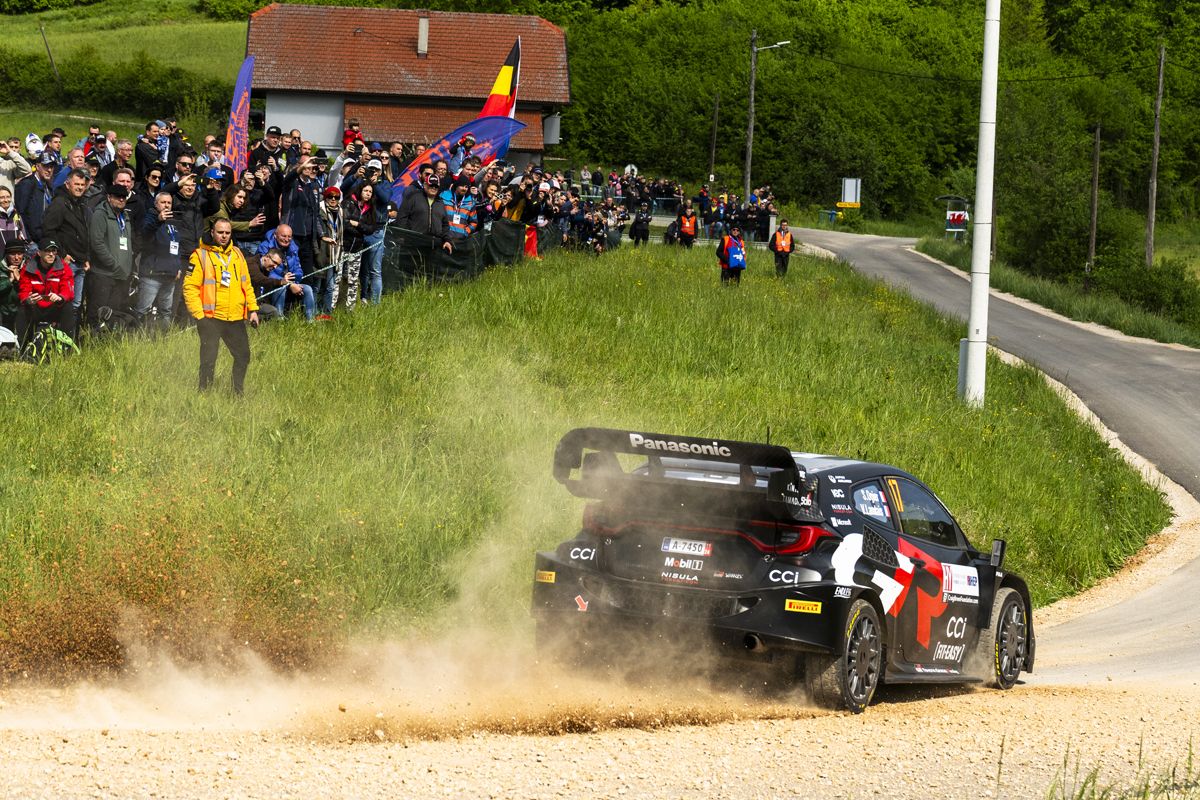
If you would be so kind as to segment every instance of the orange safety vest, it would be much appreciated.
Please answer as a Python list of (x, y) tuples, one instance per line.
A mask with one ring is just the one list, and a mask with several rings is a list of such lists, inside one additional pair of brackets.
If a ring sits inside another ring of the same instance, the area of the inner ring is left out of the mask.
[(693, 236), (696, 234), (696, 219), (695, 215), (683, 215), (681, 218), (681, 232), (686, 235)]
[(792, 235), (790, 230), (785, 234), (776, 229), (775, 235), (776, 237), (776, 252), (781, 253), (787, 253), (791, 251), (792, 245)]

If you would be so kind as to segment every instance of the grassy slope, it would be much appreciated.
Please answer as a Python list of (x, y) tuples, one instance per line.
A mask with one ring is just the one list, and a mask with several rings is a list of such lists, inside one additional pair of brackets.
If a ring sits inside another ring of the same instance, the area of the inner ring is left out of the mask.
[(101, 53), (122, 57), (141, 49), (166, 62), (232, 82), (245, 55), (246, 27), (245, 22), (216, 22), (199, 13), (191, 0), (104, 0), (84, 7), (4, 17), (5, 44), (18, 50), (43, 53), (45, 48), (38, 24), (43, 25), (55, 59), (60, 60), (83, 45), (92, 45)]
[(248, 398), (238, 403), (221, 392), (197, 397), (195, 334), (106, 344), (71, 362), (43, 369), (10, 366), (0, 371), (0, 394), (15, 399), (0, 449), (0, 666), (68, 654), (91, 661), (118, 657), (115, 629), (172, 638), (186, 652), (197, 633), (224, 631), (287, 662), (360, 625), (428, 625), (441, 616), (485, 611), (498, 625), (523, 619), (532, 550), (560, 540), (577, 525), (580, 504), (551, 482), (548, 465), (555, 439), (573, 425), (604, 425), (757, 440), (766, 434), (793, 447), (892, 461), (926, 477), (957, 513), (977, 547), (997, 536), (1009, 539), (1011, 566), (1027, 575), (1040, 604), (1089, 584), (1117, 566), (1168, 519), (1162, 500), (1063, 407), (1034, 372), (990, 364), (988, 407), (973, 413), (953, 399), (960, 326), (840, 265), (798, 259), (786, 284), (769, 277), (765, 255), (754, 253), (748, 279), (738, 290), (719, 289), (710, 253), (654, 249), (643, 256), (627, 249), (598, 259), (565, 255), (488, 274), (475, 284), (416, 289), (329, 325), (277, 324), (255, 335)]

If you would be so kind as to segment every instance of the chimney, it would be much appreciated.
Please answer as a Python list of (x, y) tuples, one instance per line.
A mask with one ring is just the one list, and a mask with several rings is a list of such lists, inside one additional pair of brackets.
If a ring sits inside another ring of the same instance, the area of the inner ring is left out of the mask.
[(418, 29), (417, 56), (423, 58), (428, 56), (429, 34), (429, 23), (430, 21), (428, 16), (423, 15), (418, 18)]

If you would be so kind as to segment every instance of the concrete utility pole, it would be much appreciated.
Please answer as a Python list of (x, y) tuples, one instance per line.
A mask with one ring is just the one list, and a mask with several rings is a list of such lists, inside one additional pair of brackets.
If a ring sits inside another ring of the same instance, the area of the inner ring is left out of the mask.
[(1148, 268), (1153, 266), (1158, 164), (1160, 147), (1161, 113), (1163, 94), (1165, 59), (1165, 45), (1160, 44), (1157, 91), (1154, 116), (1154, 127), (1151, 174), (1149, 184), (1149, 194), (1145, 251), (1146, 264)]
[(757, 63), (757, 55), (758, 51), (773, 49), (790, 44), (790, 40), (784, 40), (768, 46), (756, 47), (757, 35), (756, 29), (752, 29), (750, 40), (751, 60), (750, 76), (748, 124), (744, 171), (744, 190), (742, 202), (746, 202), (750, 196), (752, 153), (755, 116), (755, 90)]
[(1087, 292), (1090, 288), (1091, 274), (1094, 268), (1094, 264), (1098, 222), (1099, 176), (1101, 140), (1101, 125), (1097, 122), (1095, 127), (1092, 169), (1091, 198), (1091, 212), (1087, 260), (1085, 264), (1084, 291)]
[(719, 110), (720, 92), (718, 91), (715, 98), (714, 109), (710, 147), (710, 168), (708, 172), (711, 181), (713, 178), (715, 166), (715, 151), (717, 140), (717, 134), (719, 114)]
[(982, 407), (985, 399), (990, 265), (993, 224), (993, 194), (1001, 0), (986, 0), (985, 21), (975, 208), (976, 218), (972, 243), (971, 290), (964, 386), (964, 398), (971, 406)]

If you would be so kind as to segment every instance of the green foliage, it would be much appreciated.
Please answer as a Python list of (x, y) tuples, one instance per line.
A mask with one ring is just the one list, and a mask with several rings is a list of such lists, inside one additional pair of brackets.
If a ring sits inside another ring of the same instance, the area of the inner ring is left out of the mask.
[(202, 77), (180, 67), (169, 66), (139, 50), (127, 60), (116, 61), (103, 56), (93, 48), (84, 46), (57, 64), (62, 85), (57, 82), (46, 56), (19, 55), (0, 46), (0, 80), (9, 87), (12, 101), (32, 106), (85, 107), (102, 106), (150, 118), (180, 111), (186, 106), (209, 108), (214, 116), (227, 107), (232, 93), (232, 85), (215, 79)]
[(268, 4), (262, 0), (198, 0), (197, 8), (200, 12), (213, 19), (224, 21), (233, 21), (244, 20), (255, 11)]
[(0, 0), (0, 14), (11, 15), (38, 12), (54, 9), (66, 9), (98, 2), (100, 0)]
[(120, 659), (123, 636), (140, 636), (188, 656), (216, 641), (244, 642), (278, 663), (306, 661), (366, 627), (444, 627), (450, 615), (485, 608), (489, 625), (519, 629), (526, 619), (532, 552), (557, 543), (577, 527), (582, 506), (549, 477), (555, 440), (572, 426), (604, 425), (759, 440), (769, 425), (774, 439), (808, 450), (863, 456), (904, 465), (936, 486), (977, 546), (1006, 537), (1011, 567), (1027, 576), (1039, 605), (1090, 584), (1115, 568), (1168, 520), (1162, 498), (1065, 407), (1034, 371), (990, 363), (988, 406), (975, 411), (954, 399), (960, 325), (840, 264), (797, 257), (786, 281), (776, 281), (766, 252), (752, 252), (747, 276), (736, 290), (720, 288), (711, 253), (654, 246), (593, 257), (566, 254), (495, 271), (470, 284), (418, 287), (320, 327), (287, 320), (256, 332), (246, 400), (228, 398), (227, 357), (218, 362), (218, 390), (197, 397), (195, 333), (93, 344), (81, 357), (43, 369), (0, 365), (0, 394), (11, 399), (0, 462), (0, 668)]

